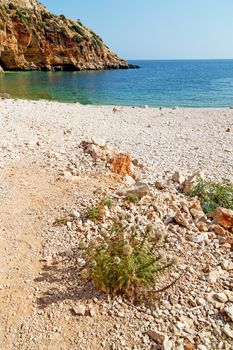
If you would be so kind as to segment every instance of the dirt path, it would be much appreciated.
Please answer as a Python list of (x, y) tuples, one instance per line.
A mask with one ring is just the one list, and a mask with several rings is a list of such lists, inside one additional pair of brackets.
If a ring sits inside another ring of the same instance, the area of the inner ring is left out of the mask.
[(49, 208), (53, 208), (62, 201), (69, 201), (72, 197), (65, 184), (55, 183), (55, 178), (52, 172), (44, 169), (34, 164), (19, 164), (6, 168), (0, 175), (0, 282), (0, 350), (7, 350), (15, 349), (14, 339), (18, 336), (23, 324), (24, 319), (30, 316), (33, 311), (34, 306), (35, 292), (37, 287), (34, 281), (40, 272), (42, 267), (40, 261), (41, 238), (42, 232), (46, 229), (47, 221), (46, 212)]

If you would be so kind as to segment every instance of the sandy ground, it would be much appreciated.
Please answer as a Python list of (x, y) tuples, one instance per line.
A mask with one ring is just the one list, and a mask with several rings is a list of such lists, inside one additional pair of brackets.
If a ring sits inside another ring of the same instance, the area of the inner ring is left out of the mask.
[[(233, 180), (233, 109), (155, 109), (119, 107), (114, 112), (112, 107), (82, 106), (78, 104), (64, 104), (42, 101), (0, 100), (0, 197), (1, 201), (0, 216), (0, 350), (61, 349), (82, 349), (68, 341), (61, 346), (59, 335), (59, 327), (42, 331), (40, 323), (33, 325), (39, 329), (37, 334), (30, 333), (30, 321), (36, 314), (38, 318), (43, 315), (34, 302), (40, 291), (36, 280), (41, 273), (43, 265), (41, 253), (45, 238), (44, 234), (51, 223), (51, 217), (56, 218), (56, 210), (64, 205), (71, 206), (79, 195), (87, 195), (100, 185), (107, 187), (113, 185), (102, 179), (83, 179), (79, 189), (62, 182), (57, 182), (57, 169), (63, 167), (80, 152), (79, 145), (82, 140), (87, 139), (104, 140), (111, 145), (128, 152), (148, 166), (150, 173), (149, 180), (160, 179), (177, 170), (185, 174), (189, 174), (198, 171), (203, 171), (209, 178)], [(66, 331), (71, 340), (75, 332), (70, 324)], [(91, 342), (86, 347), (84, 342), (83, 349), (92, 348)], [(105, 348), (98, 345), (98, 349)]]

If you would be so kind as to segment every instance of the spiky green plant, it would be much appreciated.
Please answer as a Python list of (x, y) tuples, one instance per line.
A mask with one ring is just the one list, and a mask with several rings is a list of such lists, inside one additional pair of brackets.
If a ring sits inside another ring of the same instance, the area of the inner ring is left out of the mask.
[(133, 193), (131, 193), (126, 196), (127, 201), (131, 203), (136, 204), (140, 201), (140, 199), (138, 195)]
[(110, 209), (111, 209), (113, 205), (113, 201), (110, 199), (107, 198), (103, 200), (103, 205)]
[(130, 227), (124, 227), (118, 222), (114, 222), (106, 232), (100, 234), (99, 238), (91, 241), (86, 245), (81, 241), (80, 248), (86, 261), (86, 265), (84, 269), (81, 273), (82, 277), (88, 278), (93, 281), (97, 289), (111, 295), (124, 294), (138, 286), (149, 286), (153, 285), (159, 275), (165, 271), (169, 267), (175, 263), (174, 258), (168, 257), (163, 257), (159, 252), (162, 241), (162, 236), (154, 233), (152, 225), (148, 225), (145, 229), (141, 229), (137, 226)]
[(95, 222), (99, 219), (101, 215), (99, 207), (95, 205), (92, 205), (88, 210), (88, 218)]

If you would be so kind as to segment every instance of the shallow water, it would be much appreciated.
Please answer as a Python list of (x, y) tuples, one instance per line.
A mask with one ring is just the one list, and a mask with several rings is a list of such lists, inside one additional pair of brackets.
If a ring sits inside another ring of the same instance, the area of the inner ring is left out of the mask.
[(196, 107), (228, 107), (233, 105), (233, 60), (179, 60), (167, 61), (130, 61), (130, 63), (139, 64), (141, 68), (129, 70), (93, 71), (83, 72), (11, 72), (0, 76), (0, 93), (4, 92), (8, 93), (13, 97), (28, 99), (42, 99), (55, 100), (65, 102), (78, 102), (83, 104), (118, 105), (147, 105), (157, 107), (162, 106), (173, 107), (171, 106)]

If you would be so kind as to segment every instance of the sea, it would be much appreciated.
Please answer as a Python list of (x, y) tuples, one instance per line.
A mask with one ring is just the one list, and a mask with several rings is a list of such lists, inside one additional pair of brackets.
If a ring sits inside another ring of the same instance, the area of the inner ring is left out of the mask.
[(42, 99), (73, 103), (77, 103), (92, 105), (111, 105), (142, 106), (146, 105), (154, 107), (229, 107), (233, 106), (233, 60), (134, 60), (128, 62), (140, 66), (140, 69), (72, 72), (11, 72), (0, 75), (0, 93), (8, 93), (14, 98), (18, 98), (34, 100)]

